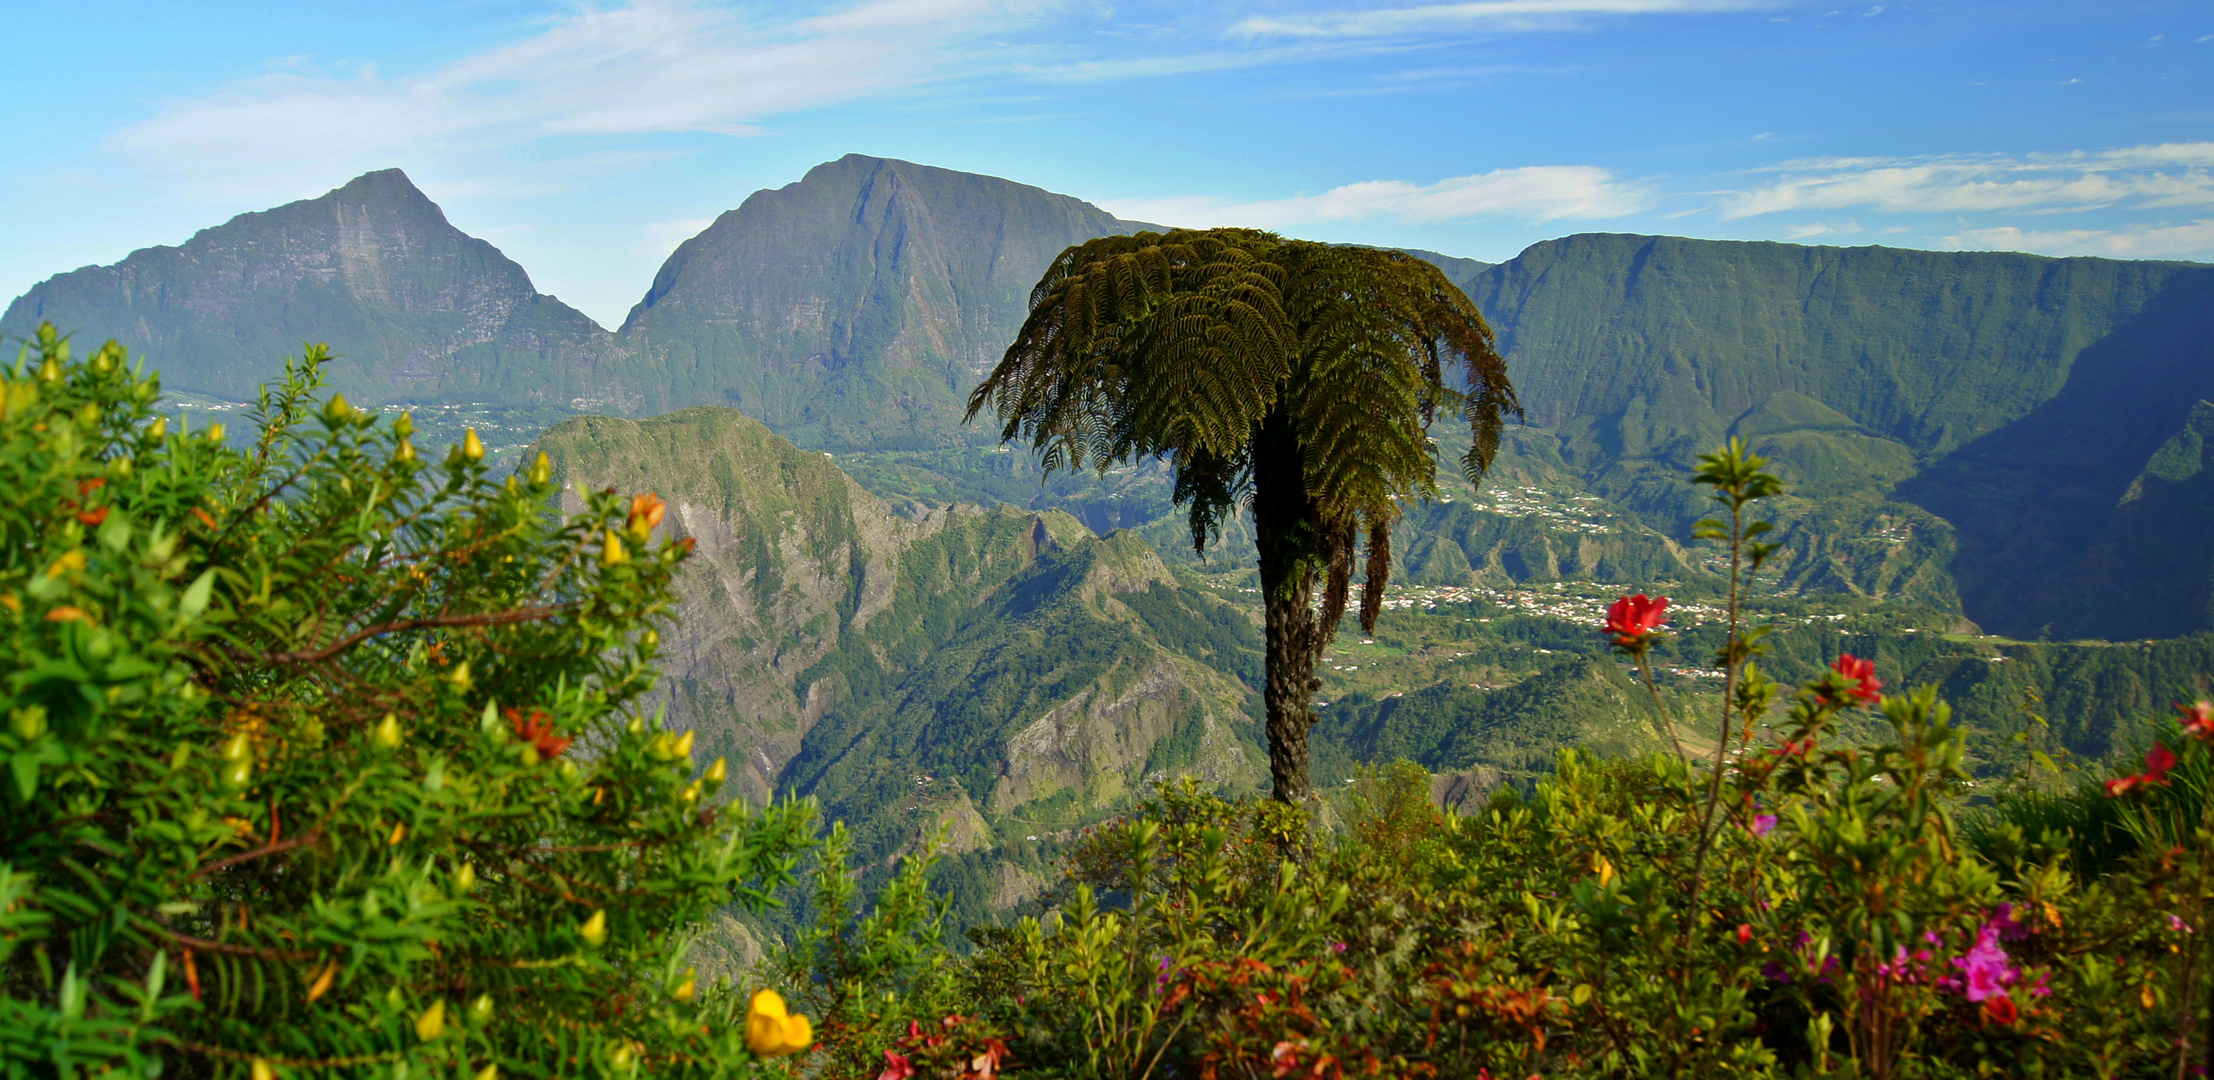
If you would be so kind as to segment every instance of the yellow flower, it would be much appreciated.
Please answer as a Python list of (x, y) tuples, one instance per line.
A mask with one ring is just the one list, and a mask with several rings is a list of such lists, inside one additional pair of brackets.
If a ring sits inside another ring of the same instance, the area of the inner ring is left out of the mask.
[(606, 938), (606, 919), (604, 910), (595, 912), (580, 929), (580, 935), (588, 946), (596, 948), (603, 944)]
[(445, 1021), (445, 1002), (441, 1000), (434, 1003), (415, 1019), (413, 1026), (419, 1039), (426, 1042), (436, 1040), (443, 1032)]
[(462, 446), (462, 450), (464, 457), (471, 461), (481, 460), (485, 453), (485, 448), (480, 438), (473, 428), (465, 429), (465, 434)]
[(810, 1049), (813, 1042), (811, 1021), (804, 1015), (788, 1014), (783, 999), (776, 992), (764, 989), (756, 993), (751, 1000), (746, 1025), (747, 1046), (756, 1054), (765, 1057), (784, 1056)]

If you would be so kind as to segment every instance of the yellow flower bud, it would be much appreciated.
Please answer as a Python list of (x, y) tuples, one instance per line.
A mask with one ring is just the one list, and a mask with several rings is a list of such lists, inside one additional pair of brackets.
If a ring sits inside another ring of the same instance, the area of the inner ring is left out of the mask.
[(758, 1055), (767, 1057), (785, 1056), (808, 1049), (813, 1043), (811, 1022), (804, 1015), (788, 1014), (783, 999), (773, 991), (763, 989), (755, 993), (751, 1001), (746, 1024), (747, 1047)]
[(435, 1040), (442, 1035), (445, 1024), (445, 1003), (441, 1000), (434, 1003), (414, 1020), (414, 1029), (420, 1040), (426, 1042)]
[(256, 1057), (251, 1061), (250, 1074), (251, 1080), (275, 1080), (275, 1073), (271, 1065), (264, 1058)]
[(606, 533), (603, 545), (602, 565), (608, 567), (616, 566), (627, 561), (628, 557), (621, 536), (615, 530), (609, 529)]
[(546, 453), (541, 452), (537, 457), (529, 473), (529, 481), (534, 485), (544, 485), (550, 482), (552, 469), (550, 459)]
[(475, 1074), (473, 1080), (497, 1080), (499, 1073), (497, 1063), (490, 1063)]
[(226, 743), (221, 756), (226, 762), (235, 762), (249, 759), (251, 754), (251, 743), (244, 731), (236, 734)]
[(688, 804), (695, 803), (701, 795), (701, 785), (699, 781), (695, 780), (680, 792), (680, 798)]
[(311, 1004), (329, 991), (338, 969), (336, 958), (329, 960), (315, 979), (307, 993), (307, 999)]
[(485, 453), (485, 449), (480, 438), (473, 428), (468, 428), (465, 432), (462, 448), (463, 456), (471, 461), (477, 461), (482, 459)]
[(454, 879), (454, 885), (457, 891), (464, 894), (473, 892), (477, 884), (477, 876), (472, 863), (463, 862), (455, 872)]
[(371, 730), (371, 745), (379, 750), (386, 751), (396, 750), (401, 744), (402, 738), (401, 731), (395, 713), (388, 712), (377, 726)]
[(470, 1005), (468, 1011), (470, 1023), (480, 1026), (489, 1022), (492, 1018), (494, 1010), (494, 1002), (488, 992), (476, 998)]
[(398, 846), (405, 837), (406, 831), (404, 823), (396, 823), (388, 838), (388, 846)]
[(210, 444), (218, 444), (224, 441), (225, 435), (225, 426), (219, 422), (209, 424), (205, 431), (205, 437)]
[(673, 742), (671, 756), (677, 758), (689, 758), (693, 747), (695, 734), (693, 730), (688, 729)]
[(594, 948), (600, 947), (605, 941), (607, 933), (605, 911), (601, 910), (593, 913), (580, 929), (580, 934), (587, 946)]
[(471, 684), (471, 674), (469, 662), (465, 660), (457, 663), (447, 679), (456, 691), (466, 692)]
[(161, 417), (149, 426), (145, 435), (152, 440), (159, 441), (166, 438), (168, 426), (168, 421), (166, 417)]
[(393, 453), (393, 459), (402, 462), (410, 462), (415, 460), (417, 455), (409, 440), (403, 437), (398, 443)]
[(719, 756), (708, 768), (703, 775), (705, 780), (710, 784), (721, 785), (727, 778), (727, 762), (725, 757)]
[(671, 992), (672, 998), (681, 1003), (690, 1004), (695, 999), (697, 991), (696, 968), (687, 967), (683, 978)]
[(221, 772), (220, 781), (225, 788), (232, 790), (242, 790), (250, 784), (252, 764), (250, 760), (241, 760), (227, 764)]
[(344, 423), (352, 419), (355, 413), (354, 409), (344, 398), (342, 394), (334, 394), (326, 404), (324, 414), (327, 421), (334, 425)]

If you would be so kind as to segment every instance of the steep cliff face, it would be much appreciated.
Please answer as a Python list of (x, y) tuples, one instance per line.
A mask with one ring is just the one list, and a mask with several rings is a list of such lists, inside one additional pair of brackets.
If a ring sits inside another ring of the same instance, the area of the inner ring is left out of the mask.
[(1185, 772), (1234, 787), (1257, 785), (1265, 762), (1250, 715), (1260, 642), (1250, 614), (1177, 582), (1148, 546), (1127, 532), (1100, 538), (1068, 515), (909, 504), (899, 511), (861, 490), (822, 453), (801, 450), (735, 410), (703, 407), (645, 421), (585, 416), (551, 429), (541, 441), (565, 486), (658, 491), (672, 507), (663, 528), (699, 541), (683, 582), (683, 618), (664, 635), (664, 682), (672, 724), (699, 729), (703, 756), (726, 755), (750, 798), (786, 793), (818, 795), (833, 815), (856, 824), (866, 854), (888, 857), (943, 827), (955, 852), (995, 844), (1007, 827), (1070, 827), (1128, 807), (1150, 781)]
[(399, 169), (369, 173), (321, 197), (239, 216), (178, 246), (146, 248), (111, 266), (85, 268), (42, 281), (0, 315), (0, 333), (24, 334), (46, 320), (93, 343), (112, 337), (154, 359), (170, 389), (245, 400), (307, 341), (329, 342), (342, 359), (330, 370), (334, 385), (361, 402), (497, 400), (504, 405), (567, 405), (579, 398), (602, 407), (619, 394), (598, 374), (600, 365), (620, 352), (611, 335), (562, 302), (536, 292), (524, 270), (489, 244), (456, 230)]
[(997, 360), (1027, 313), (1028, 293), (1051, 259), (1073, 243), (1139, 228), (1075, 199), (1000, 179), (851, 154), (815, 168), (796, 184), (755, 194), (672, 254), (621, 330), (646, 365), (635, 383), (648, 411), (699, 403), (733, 404), (805, 446), (917, 448), (957, 442), (965, 394)]
[[(1699, 454), (1741, 435), (1789, 482), (1794, 497), (1769, 508), (1785, 529), (1777, 567), (1787, 587), (1856, 592), (1952, 608), (1997, 631), (2035, 636), (2066, 624), (2062, 611), (2100, 605), (2093, 594), (2056, 583), (2110, 525), (2125, 490), (2161, 443), (2182, 428), (2190, 402), (2214, 395), (2214, 270), (2189, 264), (1588, 235), (1542, 243), (1473, 277), (1471, 295), (1494, 323), (1532, 425), (1574, 479), (1674, 535), (1707, 509), (1686, 479)], [(2101, 626), (2173, 633), (2179, 623), (2116, 616)]]

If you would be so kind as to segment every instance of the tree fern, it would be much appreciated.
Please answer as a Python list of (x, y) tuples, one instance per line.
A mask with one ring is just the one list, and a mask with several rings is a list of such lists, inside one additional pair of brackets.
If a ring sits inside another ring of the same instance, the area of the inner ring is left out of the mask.
[[(1187, 507), (1194, 545), (1203, 551), (1228, 515), (1243, 507), (1255, 514), (1268, 625), (1268, 713), (1275, 795), (1293, 801), (1305, 795), (1314, 664), (1344, 615), (1360, 538), (1368, 545), (1360, 623), (1372, 631), (1389, 573), (1389, 539), (1400, 499), (1435, 495), (1435, 458), (1427, 430), (1442, 409), (1468, 423), (1473, 442), (1461, 463), (1464, 476), (1477, 483), (1493, 461), (1505, 415), (1520, 411), (1489, 327), (1465, 295), (1432, 265), (1398, 252), (1295, 241), (1252, 229), (1214, 229), (1107, 237), (1072, 247), (1055, 259), (1032, 292), (1030, 315), (994, 372), (970, 395), (969, 418), (990, 407), (1002, 423), (1002, 438), (1029, 440), (1049, 472), (1166, 456), (1172, 466), (1176, 502)], [(1311, 607), (1318, 582), (1322, 588), (1319, 616)]]

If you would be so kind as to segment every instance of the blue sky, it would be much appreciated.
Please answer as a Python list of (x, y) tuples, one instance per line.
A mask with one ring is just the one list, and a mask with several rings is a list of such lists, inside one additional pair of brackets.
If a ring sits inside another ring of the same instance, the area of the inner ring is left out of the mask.
[(498, 244), (547, 290), (614, 326), (673, 247), (754, 190), (796, 181), (811, 165), (854, 151), (997, 175), (1085, 198), (1125, 216), (1178, 225), (1250, 224), (1311, 238), (1419, 247), (1494, 261), (1554, 235), (1599, 231), (2214, 261), (2214, 4), (2203, 0), (1888, 0), (1478, 0), (1462, 3), (1118, 3), (1041, 0), (867, 0), (812, 5), (682, 0), (202, 3), (12, 2), (0, 12), (15, 58), (0, 74), (13, 152), (0, 167), (0, 294), (12, 296), (50, 274), (184, 239), (235, 214), (318, 194), (370, 168), (403, 167), (460, 228)]

